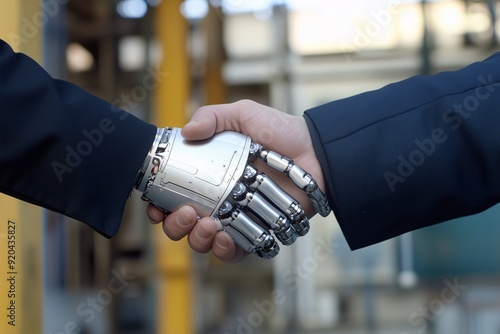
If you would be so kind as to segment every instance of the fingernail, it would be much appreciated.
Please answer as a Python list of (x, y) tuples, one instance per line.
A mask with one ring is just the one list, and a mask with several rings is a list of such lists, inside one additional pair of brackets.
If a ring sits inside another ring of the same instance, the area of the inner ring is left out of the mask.
[(189, 122), (183, 127), (188, 127), (195, 126), (198, 122), (197, 120), (193, 120)]
[(212, 235), (211, 231), (206, 228), (207, 227), (201, 226), (196, 231), (197, 236), (202, 239), (207, 239), (212, 236)]
[(220, 248), (225, 249), (229, 248), (230, 244), (229, 240), (226, 239), (228, 238), (221, 237), (216, 239), (216, 243)]
[(188, 226), (192, 224), (192, 222), (190, 218), (189, 217), (189, 213), (184, 208), (180, 208), (176, 219), (177, 223), (181, 226)]
[(148, 216), (148, 219), (151, 224), (157, 224), (162, 223), (167, 216), (166, 213), (163, 218), (164, 219), (159, 220), (155, 220)]

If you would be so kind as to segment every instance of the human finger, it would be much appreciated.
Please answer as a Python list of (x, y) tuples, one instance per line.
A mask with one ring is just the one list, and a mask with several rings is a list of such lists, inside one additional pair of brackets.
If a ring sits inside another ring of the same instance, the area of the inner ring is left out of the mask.
[(193, 115), (190, 122), (184, 126), (181, 133), (184, 138), (188, 140), (199, 140), (206, 139), (217, 133), (225, 131), (234, 131), (242, 133), (249, 136), (256, 142), (264, 145), (266, 148), (274, 150), (293, 158), (312, 148), (312, 145), (305, 121), (303, 117), (293, 116), (265, 105), (249, 100), (241, 100), (230, 104), (208, 105), (200, 107)]
[(156, 224), (157, 224), (163, 221), (166, 215), (166, 213), (153, 205), (149, 203), (146, 209), (146, 213), (151, 223)]
[(249, 253), (245, 251), (236, 245), (232, 237), (228, 233), (224, 231), (219, 231), (216, 235), (213, 242), (212, 249), (213, 254), (222, 261), (226, 263), (235, 263), (239, 262), (245, 258)]
[(166, 235), (172, 240), (176, 241), (181, 239), (190, 233), (196, 224), (198, 217), (195, 210), (189, 206), (184, 206), (166, 216), (163, 222), (163, 229)]
[(188, 236), (188, 242), (191, 248), (195, 251), (201, 253), (207, 253), (212, 249), (212, 245), (214, 238), (218, 231), (217, 226), (213, 219), (209, 217), (205, 217), (197, 222), (191, 231)]

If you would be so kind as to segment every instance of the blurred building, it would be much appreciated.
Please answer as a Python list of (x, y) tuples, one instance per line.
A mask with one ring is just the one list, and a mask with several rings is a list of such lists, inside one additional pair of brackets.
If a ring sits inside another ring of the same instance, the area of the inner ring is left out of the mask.
[[(177, 334), (302, 333), (491, 334), (500, 332), (500, 208), (495, 207), (481, 214), (421, 230), (354, 252), (350, 251), (333, 217), (313, 219), (311, 232), (290, 247), (283, 247), (279, 257), (268, 262), (251, 256), (235, 266), (221, 263), (209, 254), (193, 254), (184, 243), (169, 242), (159, 227), (146, 222), (145, 206), (135, 193), (129, 202), (120, 234), (108, 241), (79, 223), (44, 210), (42, 217), (43, 284), (42, 333), (173, 333)], [(499, 50), (500, 4), (497, 0), (454, 0), (432, 1), (392, 0), (307, 0), (45, 0), (41, 1), (17, 0), (38, 4), (33, 15), (21, 17), (20, 24), (29, 32), (32, 25), (41, 32), (43, 65), (53, 76), (68, 80), (157, 126), (182, 126), (198, 106), (249, 98), (295, 115), (320, 104), (373, 89), (411, 76), (456, 69), (482, 59)]]

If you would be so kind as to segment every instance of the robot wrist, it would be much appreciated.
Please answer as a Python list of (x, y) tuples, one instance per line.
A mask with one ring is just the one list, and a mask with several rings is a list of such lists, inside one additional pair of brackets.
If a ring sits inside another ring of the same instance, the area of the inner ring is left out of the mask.
[(142, 193), (146, 190), (148, 184), (148, 180), (151, 180), (157, 173), (160, 162), (157, 155), (165, 151), (168, 142), (174, 128), (167, 127), (165, 128), (158, 128), (157, 133), (150, 149), (140, 170), (139, 170), (134, 183), (134, 189), (136, 189)]

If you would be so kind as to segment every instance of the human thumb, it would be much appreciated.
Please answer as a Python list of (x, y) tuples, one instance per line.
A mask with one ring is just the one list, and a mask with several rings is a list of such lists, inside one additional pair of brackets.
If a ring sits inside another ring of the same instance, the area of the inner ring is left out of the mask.
[(206, 139), (210, 137), (215, 133), (216, 127), (216, 121), (215, 117), (212, 113), (206, 112), (202, 113), (197, 111), (193, 116), (191, 120), (182, 128), (182, 135), (185, 139), (190, 140), (199, 140)]

